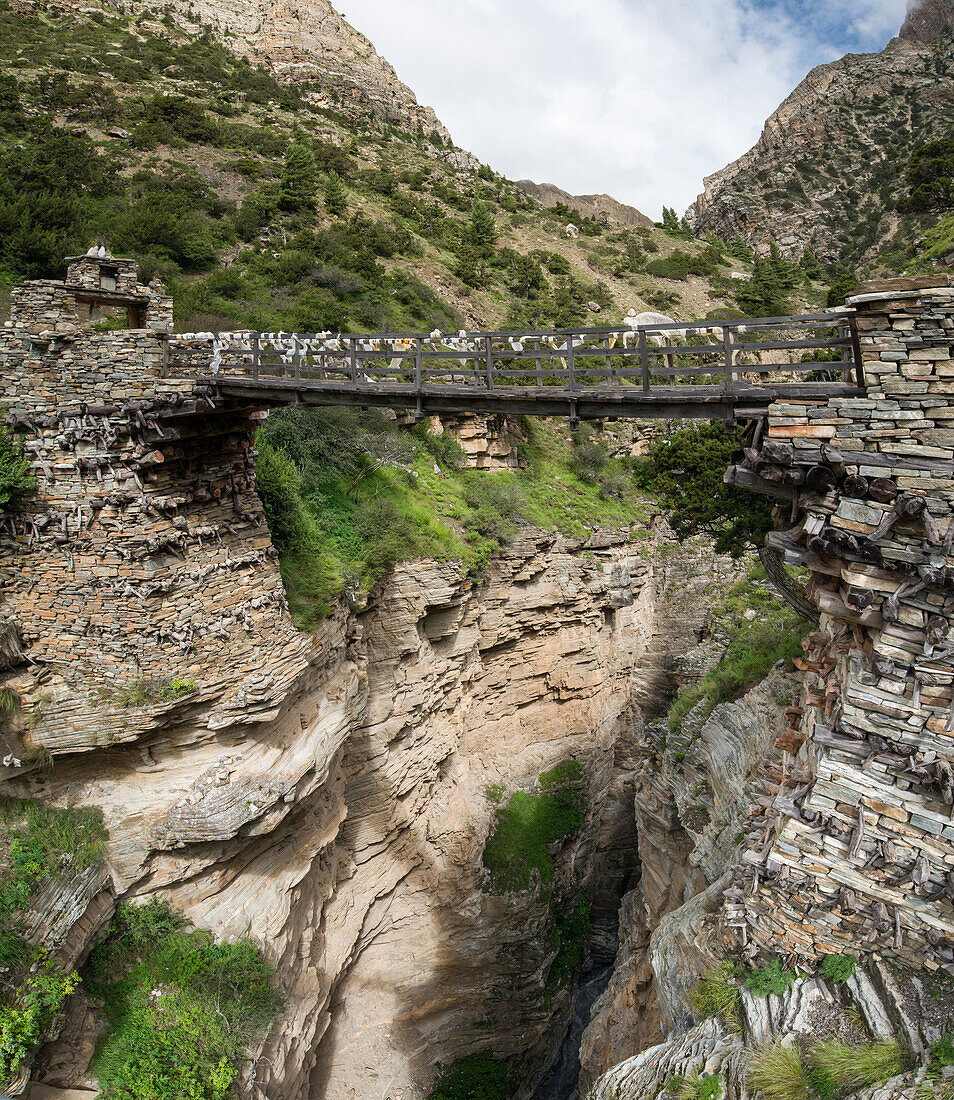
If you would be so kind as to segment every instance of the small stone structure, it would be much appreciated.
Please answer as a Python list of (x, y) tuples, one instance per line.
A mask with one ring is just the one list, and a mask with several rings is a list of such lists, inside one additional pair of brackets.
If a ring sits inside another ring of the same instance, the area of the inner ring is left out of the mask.
[(790, 730), (777, 742), (783, 756), (751, 821), (742, 877), (726, 894), (729, 923), (751, 953), (764, 948), (814, 957), (827, 953), (882, 952), (917, 967), (954, 971), (954, 610), (954, 291), (947, 278), (889, 279), (863, 287), (848, 304), (856, 309), (868, 391), (865, 397), (776, 403), (769, 409), (767, 432), (726, 480), (781, 498), (779, 513), (787, 529), (769, 536), (770, 545), (790, 565), (805, 568), (820, 620), (801, 661), (802, 698), (789, 710)]
[(5, 645), (0, 682), (17, 693), (21, 705), (5, 750), (23, 761), (129, 741), (174, 722), (188, 706), (202, 699), (218, 728), (255, 721), (280, 703), (288, 686), (308, 663), (315, 645), (290, 624), (277, 561), (254, 485), (254, 432), (263, 410), (234, 403), (223, 406), (192, 380), (166, 378), (167, 337), (172, 325), (172, 299), (137, 282), (135, 262), (94, 253), (70, 260), (66, 281), (32, 281), (14, 289), (11, 319), (0, 333), (0, 398), (33, 463), (38, 489), (23, 511), (0, 518), (1, 621)]

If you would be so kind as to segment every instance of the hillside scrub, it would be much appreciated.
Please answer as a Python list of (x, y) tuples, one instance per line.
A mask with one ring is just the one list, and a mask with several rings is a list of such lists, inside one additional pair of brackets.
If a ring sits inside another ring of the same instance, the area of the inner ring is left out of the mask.
[(97, 1047), (93, 1067), (106, 1100), (221, 1100), (231, 1094), (231, 1086), (248, 1046), (260, 1038), (281, 1006), (281, 999), (273, 987), (270, 968), (251, 941), (218, 945), (209, 933), (197, 930), (155, 899), (143, 907), (120, 904), (107, 938), (95, 948), (86, 967), (86, 985), (91, 994), (103, 998), (109, 1030)]
[(429, 1100), (508, 1100), (516, 1089), (518, 1083), (511, 1076), (506, 1062), (496, 1059), (487, 1051), (471, 1054), (447, 1067), (439, 1067), (439, 1075), (429, 1095)]
[(568, 446), (566, 430), (552, 422), (524, 423), (515, 442), (524, 465), (520, 470), (489, 473), (466, 468), (464, 453), (452, 436), (400, 428), (381, 411), (291, 408), (271, 415), (258, 433), (257, 486), (277, 550), (292, 612), (299, 625), (311, 629), (345, 590), (357, 597), (367, 592), (398, 562), (418, 557), (457, 562), (474, 577), (480, 576), (498, 550), (522, 524), (584, 538), (593, 526), (624, 527), (646, 519), (646, 504), (626, 462), (602, 456), (597, 466), (579, 471), (576, 449)]
[[(94, 236), (106, 237), (114, 252), (134, 255), (147, 279), (159, 273), (176, 299), (176, 325), (181, 330), (453, 331), (462, 327), (461, 304), (483, 326), (560, 327), (592, 320), (591, 301), (618, 320), (630, 305), (654, 306), (661, 292), (643, 262), (668, 236), (662, 231), (615, 225), (563, 208), (545, 209), (515, 185), (488, 169), (458, 172), (443, 159), (444, 141), (377, 119), (353, 104), (317, 108), (296, 89), (235, 56), (211, 28), (191, 29), (171, 11), (155, 23), (117, 12), (37, 12), (28, 20), (0, 0), (0, 135), (0, 282), (62, 275), (64, 255), (85, 251)], [(708, 274), (713, 297), (732, 293), (715, 282), (722, 252), (690, 237), (681, 240), (679, 265)], [(331, 73), (314, 79), (329, 101), (342, 103)], [(563, 230), (570, 219), (583, 230), (580, 239), (568, 243)], [(129, 139), (105, 136), (114, 125), (130, 131)]]

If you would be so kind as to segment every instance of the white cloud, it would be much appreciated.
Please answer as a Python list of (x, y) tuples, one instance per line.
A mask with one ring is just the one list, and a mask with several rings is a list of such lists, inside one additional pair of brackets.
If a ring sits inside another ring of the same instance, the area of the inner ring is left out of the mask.
[(880, 49), (904, 19), (905, 0), (804, 0), (794, 3), (760, 0), (400, 0), (347, 0), (344, 10), (350, 22), (369, 37), (423, 102), (433, 106), (459, 144), (510, 177), (549, 181), (575, 193), (608, 192), (658, 218), (663, 203), (684, 209), (700, 190), (702, 178), (739, 156), (757, 140), (763, 121), (813, 65), (838, 57), (847, 47)]

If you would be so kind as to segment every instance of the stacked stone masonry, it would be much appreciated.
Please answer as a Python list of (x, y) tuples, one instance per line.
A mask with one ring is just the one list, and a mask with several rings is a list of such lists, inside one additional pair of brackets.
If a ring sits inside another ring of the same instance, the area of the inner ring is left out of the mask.
[[(171, 299), (136, 282), (133, 262), (86, 255), (70, 262), (67, 281), (30, 282), (14, 290), (12, 317), (0, 334), (0, 398), (32, 461), (38, 489), (22, 511), (1, 517), (2, 593), (0, 624), (16, 655), (3, 662), (0, 678), (20, 699), (14, 742), (4, 749), (18, 759), (87, 751), (161, 730), (201, 701), (214, 729), (258, 721), (277, 709), (289, 686), (314, 657), (314, 643), (291, 627), (277, 562), (254, 485), (254, 433), (261, 410), (223, 406), (189, 380), (164, 378), (165, 342), (171, 323)], [(142, 328), (115, 329), (98, 321), (97, 308), (118, 297), (141, 308)]]
[(954, 291), (943, 278), (872, 283), (848, 303), (857, 310), (867, 389), (865, 397), (777, 403), (770, 408), (766, 431), (727, 480), (779, 497), (778, 515), (786, 530), (769, 535), (770, 547), (790, 565), (807, 569), (809, 594), (819, 611), (819, 628), (808, 637), (801, 669), (802, 699), (789, 710), (790, 727), (777, 744), (783, 755), (752, 815), (742, 873), (726, 894), (729, 929), (752, 955), (765, 948), (813, 958), (830, 952), (880, 952), (918, 967), (954, 972), (954, 638), (954, 401)]

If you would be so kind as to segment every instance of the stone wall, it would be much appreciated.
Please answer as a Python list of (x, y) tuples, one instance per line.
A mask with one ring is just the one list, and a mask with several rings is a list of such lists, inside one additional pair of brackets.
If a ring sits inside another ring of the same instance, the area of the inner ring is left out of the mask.
[[(183, 709), (201, 702), (210, 709), (209, 721), (223, 726), (254, 721), (273, 708), (313, 656), (313, 645), (289, 624), (277, 562), (254, 486), (254, 434), (259, 410), (219, 406), (189, 380), (163, 377), (163, 332), (144, 328), (102, 332), (75, 312), (77, 284), (47, 281), (16, 288), (13, 318), (0, 334), (0, 397), (32, 460), (38, 488), (23, 511), (4, 516), (0, 530), (3, 588), (0, 620), (25, 657), (2, 675), (4, 684), (17, 692), (21, 705), (6, 747), (21, 761), (131, 741), (176, 721)], [(165, 310), (168, 300), (140, 286), (138, 296)]]
[(809, 570), (809, 593), (820, 611), (819, 628), (808, 639), (801, 668), (801, 702), (789, 712), (790, 728), (777, 743), (783, 757), (753, 811), (743, 872), (727, 894), (728, 924), (752, 954), (765, 947), (813, 957), (830, 952), (883, 952), (918, 967), (954, 972), (954, 657), (950, 634), (954, 599), (954, 294), (946, 278), (871, 283), (848, 303), (856, 308), (868, 390), (864, 397), (777, 403), (770, 408), (767, 435), (729, 479), (784, 499), (779, 514), (788, 528), (769, 539), (788, 564)]

